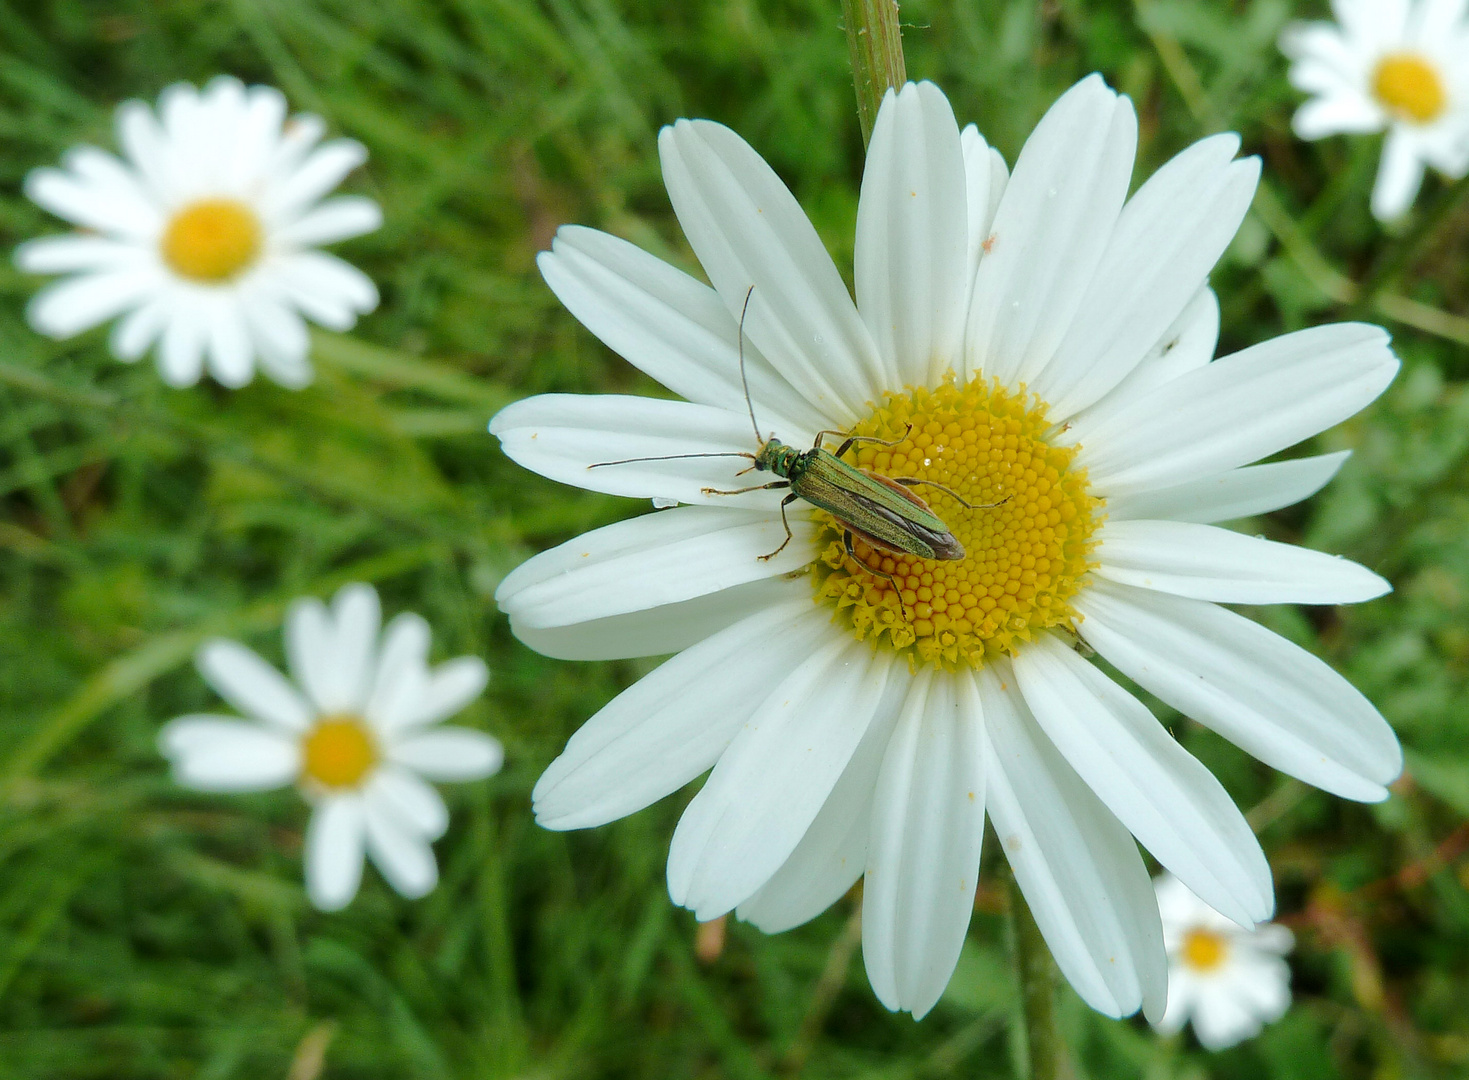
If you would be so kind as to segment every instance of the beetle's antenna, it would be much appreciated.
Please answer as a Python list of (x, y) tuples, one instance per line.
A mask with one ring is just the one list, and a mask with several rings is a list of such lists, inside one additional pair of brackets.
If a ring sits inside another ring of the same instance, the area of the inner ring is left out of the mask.
[(671, 460), (694, 458), (710, 458), (735, 456), (753, 460), (754, 455), (744, 452), (705, 452), (699, 453), (638, 457), (588, 464), (588, 469), (606, 466), (639, 462)]
[(756, 437), (757, 443), (764, 444), (753, 410), (745, 367), (743, 328), (755, 285), (751, 283), (743, 303), (737, 334), (738, 338), (739, 370), (748, 411)]

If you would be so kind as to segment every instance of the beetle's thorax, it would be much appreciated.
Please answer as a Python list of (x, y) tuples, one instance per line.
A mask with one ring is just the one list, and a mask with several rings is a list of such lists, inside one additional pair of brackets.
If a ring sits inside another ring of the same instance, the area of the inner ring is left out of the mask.
[(768, 470), (780, 477), (791, 478), (793, 472), (799, 471), (799, 464), (805, 455), (802, 451), (781, 442), (774, 437), (763, 444), (755, 462), (755, 468), (763, 471)]

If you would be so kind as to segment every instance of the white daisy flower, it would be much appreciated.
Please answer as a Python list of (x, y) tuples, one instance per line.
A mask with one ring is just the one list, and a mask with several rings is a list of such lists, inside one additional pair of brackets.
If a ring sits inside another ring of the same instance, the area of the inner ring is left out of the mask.
[(314, 807), (305, 840), (305, 876), (310, 901), (325, 911), (347, 906), (359, 888), (364, 852), (398, 893), (413, 899), (432, 891), (438, 879), (431, 843), (448, 828), (448, 808), (428, 781), (476, 781), (498, 772), (504, 756), (500, 743), (489, 735), (461, 727), (435, 726), (481, 694), (488, 677), (482, 660), (465, 656), (428, 668), (429, 630), (426, 621), (410, 612), (397, 615), (379, 637), (380, 609), (376, 590), (361, 584), (342, 587), (329, 609), (314, 597), (295, 600), (285, 622), (285, 646), (296, 687), (253, 651), (234, 641), (215, 639), (202, 646), (195, 660), (202, 676), (224, 699), (251, 719), (205, 714), (177, 717), (162, 729), (158, 743), (180, 785), (203, 791), (262, 791), (293, 783)]
[[(1212, 525), (1292, 504), (1322, 487), (1345, 459), (1342, 453), (1250, 466), (1352, 415), (1384, 390), (1399, 366), (1381, 328), (1352, 324), (1306, 329), (1212, 362), (1219, 310), (1204, 281), (1249, 207), (1260, 169), (1228, 134), (1189, 147), (1127, 198), (1137, 132), (1133, 106), (1092, 75), (1063, 95), (1024, 145), (1012, 176), (972, 126), (961, 133), (943, 93), (922, 82), (883, 102), (866, 161), (857, 224), (855, 305), (814, 229), (777, 176), (735, 132), (709, 121), (680, 121), (660, 133), (663, 174), (679, 220), (713, 289), (612, 235), (567, 226), (539, 262), (552, 291), (605, 343), (686, 400), (548, 394), (508, 406), (490, 425), (511, 458), (543, 475), (596, 491), (689, 503), (601, 528), (533, 558), (504, 579), (497, 596), (521, 641), (553, 657), (585, 659), (677, 654), (608, 704), (579, 731), (534, 788), (537, 820), (553, 830), (596, 826), (634, 812), (713, 769), (675, 831), (667, 869), (671, 897), (705, 921), (730, 911), (773, 933), (812, 919), (864, 875), (864, 958), (875, 993), (889, 1007), (925, 1014), (948, 982), (970, 919), (986, 811), (1061, 969), (1088, 1003), (1109, 1014), (1164, 1010), (1167, 963), (1150, 880), (1133, 837), (1221, 912), (1249, 927), (1273, 912), (1272, 875), (1253, 833), (1218, 781), (1130, 694), (1077, 652), (1077, 636), (1145, 688), (1278, 768), (1351, 799), (1380, 800), (1402, 764), (1396, 737), (1371, 704), (1318, 658), (1219, 604), (1344, 603), (1381, 595), (1389, 584), (1360, 565)], [(824, 428), (891, 442), (859, 444), (851, 460), (882, 475), (941, 485), (920, 488), (968, 555), (930, 561), (857, 543), (855, 560), (844, 553), (841, 523), (800, 501), (787, 508), (794, 538), (782, 548), (781, 489), (712, 494), (764, 480), (734, 456), (604, 463), (665, 455), (753, 453), (757, 448), (740, 382), (738, 317), (749, 295), (743, 347), (759, 431), (803, 448)]]
[(1292, 128), (1301, 139), (1312, 140), (1339, 133), (1388, 132), (1371, 201), (1372, 213), (1381, 220), (1392, 220), (1407, 211), (1418, 192), (1426, 165), (1450, 178), (1462, 177), (1469, 169), (1469, 0), (1332, 0), (1337, 22), (1292, 23), (1281, 36), (1281, 49), (1293, 62), (1288, 75), (1294, 87), (1314, 96), (1296, 112)]
[(1258, 1034), (1263, 1025), (1283, 1017), (1290, 1004), (1290, 969), (1283, 957), (1293, 949), (1294, 939), (1290, 929), (1274, 923), (1259, 924), (1252, 930), (1244, 930), (1206, 904), (1177, 879), (1167, 874), (1154, 881), (1169, 961), (1168, 1001), (1164, 1016), (1152, 1026), (1164, 1034), (1177, 1033), (1190, 1018), (1201, 1046), (1217, 1052)]
[(372, 200), (359, 196), (324, 197), (367, 157), (362, 144), (342, 138), (319, 144), (326, 125), (313, 114), (287, 118), (287, 102), (278, 90), (219, 76), (201, 92), (189, 84), (173, 84), (160, 94), (157, 117), (143, 101), (127, 101), (117, 109), (117, 133), (126, 161), (88, 145), (69, 150), (61, 168), (34, 169), (26, 179), (25, 192), (36, 204), (80, 227), (77, 233), (28, 241), (16, 250), (16, 264), (29, 273), (70, 275), (38, 293), (28, 311), (34, 329), (60, 340), (119, 316), (110, 344), (118, 359), (135, 362), (157, 343), (158, 368), (169, 385), (194, 385), (205, 368), (227, 388), (250, 382), (257, 362), (267, 375), (284, 386), (298, 389), (312, 380), (304, 316), (333, 330), (346, 330), (379, 303), (376, 287), (360, 270), (314, 248), (371, 231), (381, 225), (381, 211)]

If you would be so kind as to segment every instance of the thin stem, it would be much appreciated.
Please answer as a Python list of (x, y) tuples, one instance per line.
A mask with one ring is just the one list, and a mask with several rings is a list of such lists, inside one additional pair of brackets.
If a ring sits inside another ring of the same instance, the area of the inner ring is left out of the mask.
[(1015, 880), (1011, 876), (1009, 884), (1013, 944), (1020, 981), (1029, 1065), (1029, 1080), (1057, 1080), (1061, 1076), (1062, 1042), (1056, 1025), (1055, 1006), (1055, 970), (1048, 948)]
[(843, 11), (849, 47), (860, 124), (865, 146), (869, 143), (877, 115), (886, 91), (890, 88), (901, 88), (907, 80), (899, 21), (897, 0), (843, 0)]

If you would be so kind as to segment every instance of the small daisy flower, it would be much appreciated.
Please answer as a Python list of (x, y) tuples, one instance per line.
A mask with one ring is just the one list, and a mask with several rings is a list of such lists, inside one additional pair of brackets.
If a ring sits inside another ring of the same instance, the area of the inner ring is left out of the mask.
[(117, 110), (116, 125), (125, 160), (88, 145), (67, 152), (61, 168), (37, 168), (26, 179), (25, 192), (36, 204), (80, 227), (77, 233), (28, 241), (16, 250), (16, 265), (31, 273), (71, 275), (40, 291), (28, 308), (34, 329), (61, 340), (119, 316), (110, 343), (115, 357), (133, 363), (156, 344), (158, 368), (169, 385), (195, 385), (205, 367), (221, 384), (235, 389), (251, 381), (257, 363), (277, 383), (296, 389), (309, 383), (308, 336), (303, 316), (331, 329), (346, 330), (378, 304), (378, 290), (359, 269), (314, 248), (372, 231), (382, 222), (375, 202), (359, 195), (322, 199), (367, 157), (361, 144), (343, 138), (322, 143), (325, 123), (312, 114), (288, 118), (286, 101), (278, 90), (219, 76), (202, 90), (176, 83), (161, 93), (157, 113), (142, 101), (126, 101)]
[(1163, 1034), (1175, 1034), (1190, 1018), (1200, 1044), (1215, 1052), (1257, 1035), (1264, 1024), (1278, 1020), (1290, 1006), (1290, 969), (1283, 957), (1293, 949), (1294, 939), (1290, 929), (1274, 923), (1259, 924), (1252, 930), (1243, 929), (1208, 906), (1176, 878), (1165, 874), (1154, 881), (1169, 961), (1168, 999), (1165, 1014), (1153, 1026)]
[(1372, 213), (1381, 220), (1395, 219), (1409, 209), (1421, 184), (1426, 165), (1453, 179), (1469, 172), (1469, 4), (1464, 0), (1332, 0), (1337, 22), (1294, 23), (1286, 28), (1279, 45), (1293, 62), (1288, 75), (1294, 87), (1314, 96), (1296, 112), (1292, 126), (1300, 139), (1315, 140), (1331, 134), (1388, 131), (1371, 202)]
[(379, 639), (380, 608), (377, 593), (368, 585), (349, 585), (338, 591), (330, 609), (313, 597), (295, 601), (286, 619), (285, 644), (295, 686), (253, 651), (234, 641), (215, 639), (202, 646), (195, 661), (206, 682), (249, 720), (210, 714), (180, 716), (162, 728), (159, 744), (181, 786), (212, 792), (263, 791), (294, 783), (313, 808), (305, 842), (305, 874), (309, 898), (321, 910), (338, 910), (349, 903), (359, 888), (364, 852), (400, 894), (415, 899), (434, 889), (438, 872), (430, 844), (447, 830), (448, 811), (440, 796), (426, 781), (476, 781), (498, 772), (504, 755), (499, 741), (478, 731), (437, 725), (479, 696), (487, 680), (486, 666), (476, 657), (460, 657), (430, 669), (427, 662), (430, 631), (424, 619), (407, 612), (394, 617)]
[[(1382, 800), (1403, 759), (1395, 736), (1373, 705), (1317, 657), (1221, 605), (1360, 602), (1389, 590), (1383, 578), (1349, 561), (1217, 526), (1298, 502), (1330, 481), (1344, 453), (1254, 465), (1352, 415), (1386, 388), (1399, 366), (1380, 327), (1349, 323), (1303, 330), (1213, 361), (1220, 309), (1205, 280), (1251, 204), (1260, 168), (1228, 133), (1189, 146), (1128, 197), (1138, 132), (1133, 105), (1092, 75), (1059, 98), (1024, 145), (1012, 173), (972, 126), (961, 132), (945, 95), (926, 82), (888, 94), (875, 123), (857, 210), (855, 304), (810, 222), (773, 170), (730, 128), (683, 119), (659, 135), (663, 174), (678, 218), (712, 288), (619, 239), (586, 228), (564, 227), (539, 264), (552, 291), (605, 343), (686, 400), (550, 394), (511, 404), (490, 425), (509, 457), (550, 478), (609, 494), (687, 503), (598, 529), (532, 559), (505, 578), (496, 596), (521, 641), (553, 657), (595, 659), (676, 654), (591, 717), (535, 785), (537, 821), (553, 830), (596, 826), (634, 812), (712, 770), (675, 830), (666, 873), (672, 898), (706, 921), (731, 911), (772, 933), (811, 920), (864, 876), (863, 953), (872, 988), (889, 1008), (928, 1012), (949, 980), (970, 920), (987, 814), (1062, 972), (1097, 1010), (1163, 1015), (1167, 960), (1150, 877), (1134, 839), (1218, 910), (1245, 927), (1271, 917), (1272, 874), (1253, 832), (1218, 780), (1172, 738), (1142, 702), (1081, 655), (1079, 640), (1151, 693), (1274, 766), (1349, 799)], [(861, 437), (848, 461), (913, 485), (952, 532), (956, 557), (930, 560), (846, 537), (842, 522), (749, 473), (755, 441), (738, 364), (742, 350), (759, 434), (802, 448), (829, 430)]]

